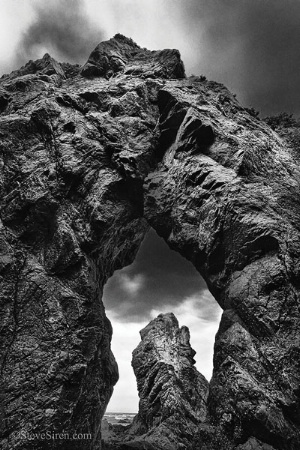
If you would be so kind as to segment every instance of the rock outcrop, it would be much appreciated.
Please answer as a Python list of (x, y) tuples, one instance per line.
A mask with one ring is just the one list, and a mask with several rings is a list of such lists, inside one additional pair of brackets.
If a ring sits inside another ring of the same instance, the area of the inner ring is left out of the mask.
[(189, 330), (186, 326), (179, 327), (178, 321), (172, 312), (167, 314), (161, 314), (140, 331), (141, 341), (137, 348), (133, 351), (132, 366), (136, 377), (139, 396), (139, 411), (131, 426), (110, 425), (104, 422), (104, 448), (110, 450), (118, 450), (123, 448), (136, 449), (176, 450), (189, 448), (201, 424), (205, 422), (207, 414), (208, 381), (195, 369), (195, 351), (191, 348)]
[[(299, 230), (299, 149), (266, 127), (264, 123), (250, 116), (237, 103), (234, 97), (217, 84), (210, 83), (185, 89), (176, 81), (172, 81), (159, 92), (161, 137), (164, 153), (160, 167), (148, 177), (145, 186), (145, 217), (172, 248), (188, 258), (203, 275), (212, 293), (224, 310), (214, 349), (214, 370), (209, 393), (208, 408), (212, 424), (218, 424), (228, 439), (236, 444), (245, 442), (252, 437), (281, 449), (297, 449), (299, 445), (299, 381), (299, 253), (300, 249)], [(176, 123), (171, 133), (167, 131)], [(201, 442), (201, 436), (197, 436), (197, 442)]]
[[(132, 262), (149, 224), (176, 250), (193, 262), (224, 311), (215, 345), (214, 372), (209, 388), (207, 422), (200, 426), (191, 448), (212, 449), (219, 448), (297, 450), (300, 446), (300, 385), (299, 292), (300, 210), (299, 127), (277, 133), (242, 107), (224, 86), (200, 77), (184, 78), (183, 66), (177, 51), (150, 52), (140, 48), (129, 39), (119, 36), (98, 46), (83, 68), (56, 62), (48, 55), (0, 79), (0, 247), (1, 391), (0, 414), (1, 445), (4, 450), (71, 449), (100, 450), (101, 419), (118, 376), (116, 364), (110, 350), (111, 327), (101, 301), (103, 285), (114, 270)], [(50, 432), (66, 436), (47, 440), (45, 433)]]
[(83, 67), (81, 71), (82, 76), (87, 77), (101, 76), (108, 78), (121, 74), (137, 76), (141, 78), (161, 78), (165, 79), (172, 78), (184, 78), (185, 74), (184, 67), (177, 50), (150, 51), (146, 49), (141, 48), (131, 40), (119, 34), (117, 34), (114, 38), (109, 41), (101, 43), (95, 48), (89, 57), (87, 62)]
[(194, 366), (195, 362), (194, 358), (195, 352), (190, 345), (190, 337), (188, 328), (184, 326), (179, 328), (178, 322), (173, 313), (161, 314), (147, 325), (140, 333), (142, 341), (133, 352), (132, 364), (137, 381), (138, 391), (140, 399), (138, 413), (131, 428), (126, 434), (142, 435), (135, 441), (151, 443), (155, 449), (173, 450), (187, 447), (192, 440), (200, 425), (206, 418), (206, 404), (208, 393), (208, 381), (197, 370)]
[[(61, 65), (47, 55), (41, 60), (29, 63), (19, 71), (1, 79), (2, 106), (0, 120), (1, 145), (0, 186), (1, 210), (0, 247), (1, 335), (1, 417), (2, 449), (36, 449), (47, 448), (99, 449), (101, 419), (118, 377), (117, 367), (110, 349), (111, 325), (106, 317), (101, 300), (103, 285), (114, 270), (132, 262), (148, 227), (143, 215), (142, 179), (154, 164), (155, 128), (159, 113), (155, 100), (158, 87), (152, 80), (141, 80), (137, 77), (127, 76), (109, 82), (104, 78), (88, 80), (75, 73), (75, 78), (65, 75)], [(53, 433), (67, 433), (71, 439), (46, 440), (46, 431)], [(89, 435), (89, 439), (71, 440), (74, 434)], [(170, 58), (179, 59), (176, 52)]]

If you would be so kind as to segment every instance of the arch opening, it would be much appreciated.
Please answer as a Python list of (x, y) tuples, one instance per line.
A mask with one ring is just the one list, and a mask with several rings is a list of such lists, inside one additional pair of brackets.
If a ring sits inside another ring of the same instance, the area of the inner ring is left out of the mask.
[(196, 352), (195, 358), (198, 371), (204, 375), (209, 382), (213, 368), (213, 350), (215, 335), (218, 329), (222, 310), (209, 291), (204, 280), (191, 263), (178, 253), (170, 249), (163, 239), (159, 238), (154, 230), (150, 229), (141, 245), (134, 262), (129, 266), (115, 272), (104, 287), (103, 300), (106, 309), (106, 313), (113, 326), (112, 350), (119, 366), (119, 379), (107, 408), (107, 414), (110, 420), (114, 420), (114, 414), (120, 413), (127, 414), (134, 414), (138, 412), (138, 397), (135, 377), (131, 365), (132, 351), (136, 348), (140, 341), (139, 331), (161, 313), (173, 312), (177, 318), (180, 326), (186, 325), (189, 329), (191, 337), (191, 346)]

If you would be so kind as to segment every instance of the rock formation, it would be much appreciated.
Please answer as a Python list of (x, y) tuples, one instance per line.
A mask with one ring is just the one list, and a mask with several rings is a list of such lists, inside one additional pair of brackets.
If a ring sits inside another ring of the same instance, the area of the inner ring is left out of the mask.
[(139, 405), (139, 412), (134, 421), (131, 433), (143, 435), (137, 440), (145, 441), (151, 444), (157, 449), (174, 450), (178, 448), (185, 448), (192, 440), (201, 423), (206, 419), (206, 404), (208, 393), (208, 382), (197, 370), (194, 366), (195, 362), (193, 358), (195, 352), (190, 345), (190, 337), (188, 328), (184, 326), (179, 328), (178, 322), (173, 313), (168, 314), (161, 314), (147, 325), (140, 333), (142, 339), (140, 344), (133, 352), (132, 364), (136, 378), (140, 400)]
[[(186, 78), (178, 51), (150, 52), (140, 48), (129, 39), (119, 36), (99, 45), (83, 68), (56, 62), (48, 55), (0, 79), (0, 194), (1, 210), (0, 233), (1, 403), (0, 414), (1, 445), (4, 450), (71, 449), (100, 450), (100, 422), (117, 378), (117, 367), (110, 350), (111, 327), (101, 302), (103, 285), (114, 270), (132, 262), (149, 224), (176, 250), (193, 262), (224, 311), (215, 345), (214, 372), (209, 388), (207, 421), (194, 437), (193, 448), (224, 448), (296, 450), (300, 447), (299, 293), (300, 209), (299, 129), (274, 130), (240, 106), (235, 97), (223, 86), (200, 77)], [(44, 432), (67, 433), (69, 439), (46, 439)], [(88, 435), (88, 439), (78, 438), (79, 433)]]
[(131, 426), (123, 427), (119, 425), (110, 425), (104, 422), (104, 448), (110, 450), (118, 450), (124, 448), (168, 450), (186, 449), (190, 446), (201, 424), (205, 422), (207, 414), (208, 381), (197, 370), (194, 366), (195, 351), (191, 348), (189, 329), (184, 326), (180, 328), (177, 320), (173, 313), (161, 314), (140, 331), (141, 342), (133, 352), (132, 364), (137, 381), (139, 397), (139, 411)]
[[(299, 149), (266, 127), (264, 123), (248, 115), (237, 103), (234, 97), (214, 83), (207, 83), (196, 88), (195, 84), (189, 89), (180, 89), (178, 81), (172, 81), (159, 93), (161, 137), (164, 153), (160, 167), (148, 177), (145, 187), (145, 215), (150, 223), (166, 240), (171, 247), (190, 259), (206, 280), (210, 290), (224, 310), (214, 349), (214, 371), (210, 386), (208, 405), (211, 422), (220, 426), (230, 440), (243, 443), (252, 436), (277, 448), (284, 449), (295, 449), (299, 447), (299, 266), (298, 257), (300, 248), (299, 231)], [(176, 132), (167, 135), (168, 127), (177, 119)]]

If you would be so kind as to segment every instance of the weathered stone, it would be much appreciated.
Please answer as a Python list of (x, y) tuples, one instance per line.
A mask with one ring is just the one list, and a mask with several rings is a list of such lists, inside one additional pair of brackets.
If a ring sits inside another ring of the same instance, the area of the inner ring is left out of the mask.
[(1, 445), (4, 450), (53, 449), (53, 440), (31, 439), (28, 433), (63, 432), (91, 433), (92, 440), (55, 441), (56, 449), (99, 450), (101, 419), (117, 378), (117, 368), (110, 350), (111, 327), (101, 302), (103, 285), (114, 271), (132, 262), (149, 224), (176, 250), (193, 262), (224, 311), (215, 345), (214, 372), (209, 391), (207, 420), (199, 428), (191, 448), (217, 449), (224, 441), (227, 449), (255, 442), (279, 450), (296, 450), (300, 447), (299, 286), (300, 273), (299, 206), (299, 128), (297, 124), (275, 131), (244, 109), (223, 85), (198, 78), (185, 79), (182, 62), (177, 51), (150, 52), (140, 48), (130, 40), (119, 35), (98, 47), (82, 70), (57, 63), (48, 55), (0, 79), (0, 174), (1, 410)]
[[(100, 448), (100, 429), (101, 419), (118, 377), (116, 364), (110, 350), (111, 326), (105, 315), (101, 299), (103, 285), (114, 270), (132, 261), (148, 226), (143, 217), (142, 178), (154, 164), (154, 149), (156, 138), (153, 131), (158, 115), (158, 107), (148, 100), (148, 88), (152, 92), (152, 85), (137, 78), (123, 79), (109, 84), (105, 79), (95, 84), (79, 76), (65, 80), (61, 72), (53, 76), (41, 75), (42, 64), (29, 64), (35, 69), (24, 75), (24, 70), (1, 79), (2, 87), (12, 97), (0, 117), (1, 143), (0, 187), (1, 197), (0, 259), (1, 321), (1, 415), (2, 449), (30, 449), (52, 448), (53, 441), (39, 439), (31, 440), (29, 433), (62, 432), (91, 434), (92, 439), (76, 441), (55, 441), (55, 448), (67, 449)], [(120, 98), (120, 106), (124, 96), (131, 94), (137, 106), (132, 117), (122, 112), (110, 114)], [(104, 94), (107, 101), (105, 108), (100, 107), (93, 100)]]
[(177, 320), (173, 313), (160, 315), (149, 323), (140, 333), (141, 337), (141, 342), (133, 352), (132, 366), (137, 379), (137, 383), (140, 400), (138, 413), (131, 426), (110, 425), (104, 422), (102, 426), (104, 445), (104, 449), (116, 449), (126, 448), (168, 450), (176, 450), (190, 447), (195, 435), (198, 431), (200, 425), (205, 421), (207, 412), (208, 381), (197, 370), (194, 366), (195, 362), (194, 358), (195, 352), (190, 345), (190, 337), (188, 328), (184, 326), (180, 328)]
[(250, 438), (245, 444), (242, 444), (237, 447), (237, 450), (274, 450), (274, 447), (271, 446), (263, 443), (254, 438)]
[[(208, 405), (212, 423), (218, 424), (232, 442), (246, 441), (251, 435), (279, 449), (297, 449), (299, 445), (299, 302), (299, 190), (300, 174), (294, 149), (261, 122), (248, 116), (231, 95), (221, 86), (209, 82), (196, 88), (195, 84), (186, 90), (175, 81), (165, 86), (158, 97), (162, 120), (161, 125), (164, 130), (166, 121), (176, 121), (176, 132), (163, 141), (165, 151), (161, 166), (148, 177), (145, 187), (145, 215), (149, 222), (166, 240), (170, 246), (192, 261), (205, 278), (211, 291), (221, 306), (225, 309), (216, 339), (213, 377), (211, 381)], [(192, 120), (210, 124), (214, 136), (205, 147), (189, 146), (187, 128)]]
[(120, 73), (136, 76), (143, 78), (185, 78), (184, 68), (178, 50), (149, 51), (141, 48), (133, 41), (118, 33), (114, 38), (99, 44), (92, 52), (87, 62), (81, 70), (81, 74), (86, 77), (95, 77), (100, 76), (108, 78)]
[[(179, 328), (178, 322), (173, 313), (160, 315), (152, 321), (140, 332), (142, 340), (133, 353), (132, 365), (137, 379), (137, 383), (140, 400), (139, 405), (139, 411), (132, 426), (133, 434), (142, 434), (136, 441), (151, 443), (155, 449), (174, 449), (185, 448), (191, 441), (200, 424), (206, 419), (206, 404), (208, 393), (208, 382), (197, 370), (194, 366), (195, 362), (194, 358), (195, 352), (190, 345), (190, 337), (188, 328), (184, 326)], [(130, 429), (128, 435), (132, 432)]]

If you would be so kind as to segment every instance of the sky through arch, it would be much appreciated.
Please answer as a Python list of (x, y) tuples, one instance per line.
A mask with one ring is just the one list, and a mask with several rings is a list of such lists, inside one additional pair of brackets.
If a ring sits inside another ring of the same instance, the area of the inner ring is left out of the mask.
[(131, 353), (140, 341), (139, 331), (160, 313), (173, 312), (179, 321), (180, 326), (185, 325), (189, 327), (191, 335), (191, 345), (197, 352), (195, 357), (197, 369), (209, 380), (211, 376), (213, 365), (213, 346), (221, 315), (221, 309), (206, 287), (205, 281), (195, 269), (193, 265), (176, 252), (170, 249), (163, 239), (159, 238), (154, 230), (150, 229), (141, 246), (133, 264), (115, 272), (113, 276), (109, 279), (104, 289), (103, 299), (107, 315), (111, 321), (113, 328), (112, 349), (119, 366), (120, 378), (108, 407), (109, 412), (137, 412), (138, 406), (138, 401), (135, 377), (131, 365)]

